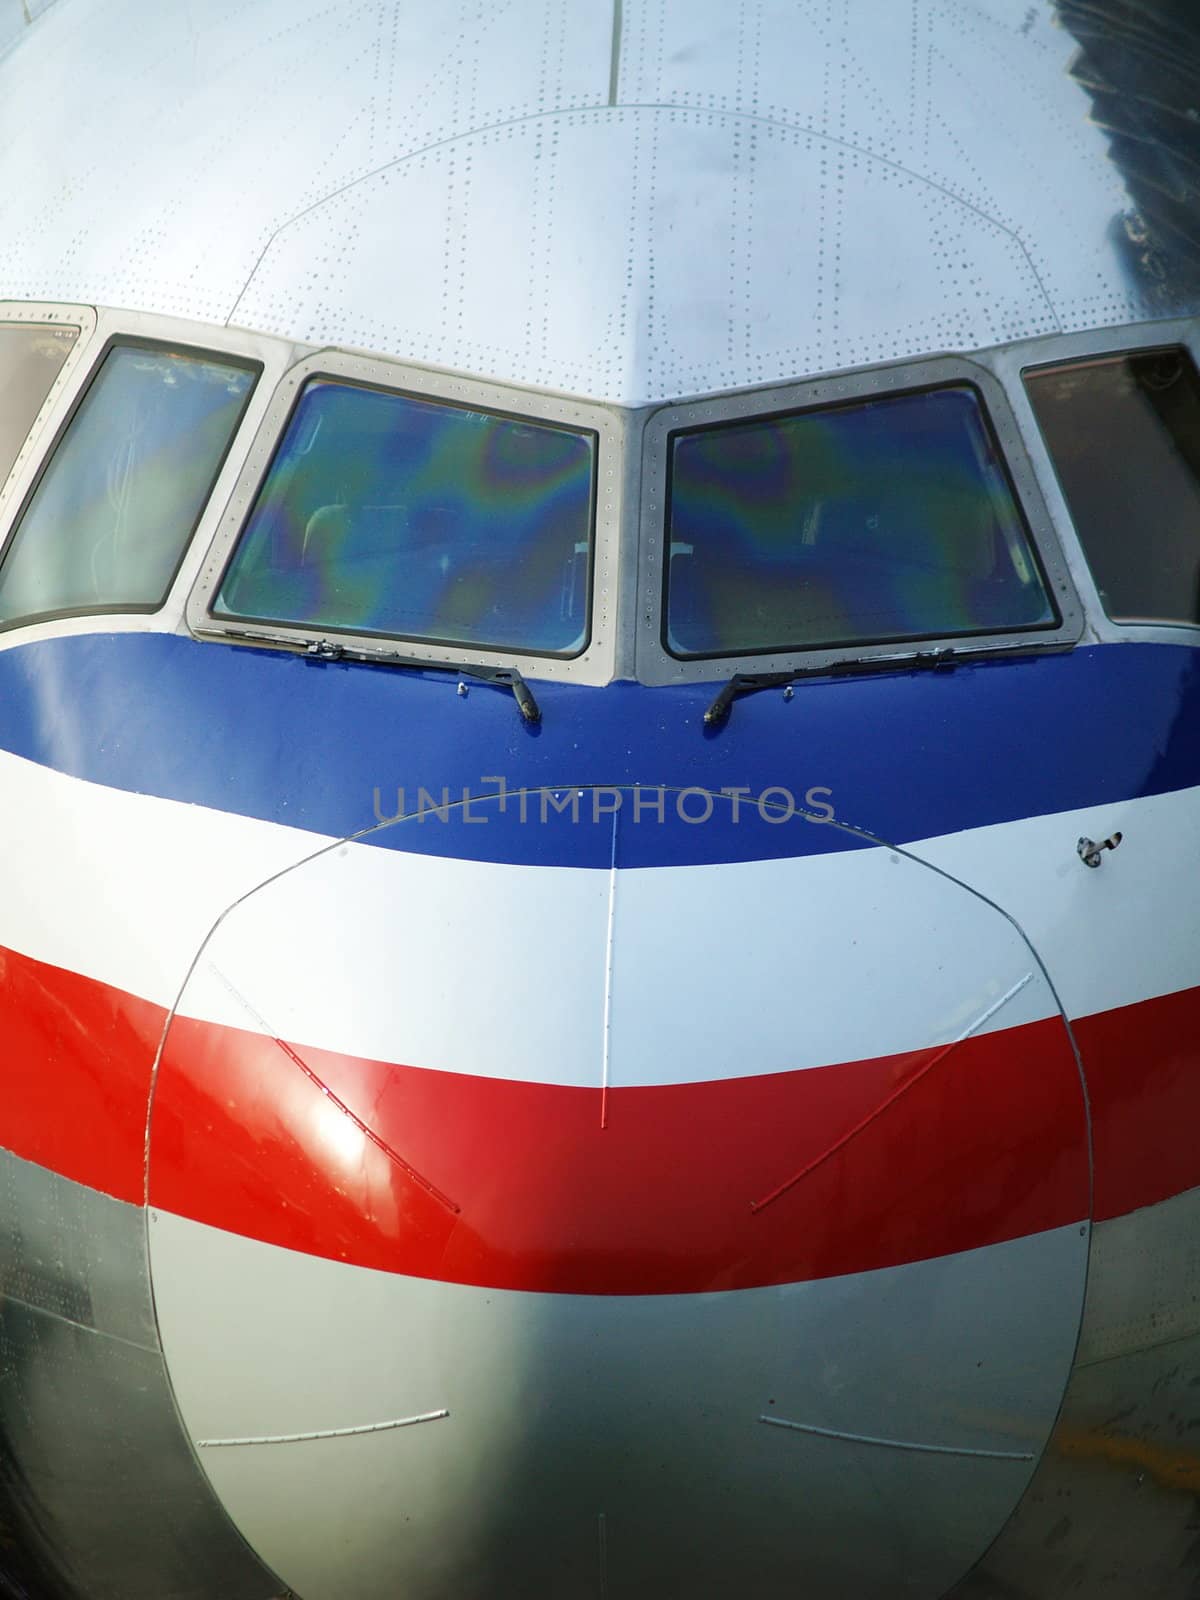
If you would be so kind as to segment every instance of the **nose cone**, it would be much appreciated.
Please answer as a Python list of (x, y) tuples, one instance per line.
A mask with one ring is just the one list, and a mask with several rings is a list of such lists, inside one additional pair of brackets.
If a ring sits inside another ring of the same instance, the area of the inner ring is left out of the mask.
[[(204, 946), (166, 1039), (151, 1120), (152, 1264), (163, 1340), (184, 1418), (217, 1491), (253, 1547), (305, 1597), (730, 1594), (940, 1594), (987, 1546), (1027, 1483), (1064, 1389), (1082, 1306), (1087, 1180), (1084, 1112), (1070, 1042), (1033, 954), (1010, 921), (961, 886), (901, 854), (796, 816), (784, 824), (722, 798), (699, 825), (672, 804), (640, 817), (580, 791), (575, 806), (485, 804), (488, 851), (454, 825), (409, 820), (319, 855), (240, 902)], [(698, 828), (722, 829), (738, 860), (712, 864), (720, 846)]]

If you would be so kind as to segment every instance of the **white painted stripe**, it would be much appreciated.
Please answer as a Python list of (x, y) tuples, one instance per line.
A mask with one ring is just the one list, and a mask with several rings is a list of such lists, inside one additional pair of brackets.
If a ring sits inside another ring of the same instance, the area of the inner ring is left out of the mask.
[[(1200, 985), (1200, 894), (1196, 894), (1195, 863), (1200, 860), (1200, 787), (1116, 804), (1030, 818), (927, 839), (906, 847), (910, 853), (969, 883), (1004, 907), (1018, 922), (1043, 959), (1068, 1016), (1084, 1016)], [(1120, 847), (1104, 853), (1100, 868), (1087, 869), (1076, 854), (1079, 837), (1103, 840), (1119, 830), (1124, 835)]]
[(245, 900), (217, 929), (181, 1000), (186, 1015), (351, 1054), (462, 1073), (600, 1089), (753, 1076), (923, 1048), (1053, 1014), (1053, 999), (1023, 942), (1006, 919), (947, 879), (888, 851), (856, 851), (812, 859), (622, 873), (613, 911), (611, 994), (608, 989), (610, 873), (495, 866), (341, 845)]
[(0, 750), (0, 837), (7, 841), (0, 855), (0, 945), (165, 1005), (172, 1004), (198, 946), (217, 917), (231, 902), (274, 873), (329, 843), (322, 836), (201, 807), (118, 790), (80, 780)]
[[(615, 897), (609, 869), (538, 868), (463, 861), (332, 842), (299, 829), (86, 783), (0, 753), (0, 828), (20, 844), (0, 858), (0, 944), (169, 1005), (199, 944), (227, 906), (294, 861), (309, 863), (249, 897), (223, 921), (183, 997), (186, 1014), (355, 1054), (466, 1073), (593, 1087), (605, 1081), (602, 1041), (609, 1039), (607, 1081), (612, 1088), (762, 1074), (921, 1048), (1052, 1014), (1052, 998), (1011, 924), (956, 884), (885, 848), (779, 861), (625, 870)], [(1200, 790), (999, 825), (911, 844), (906, 852), (978, 884), (1026, 927), (1072, 1015), (1082, 1015), (1200, 984), (1200, 904), (1179, 864), (1200, 856)], [(1083, 866), (1074, 850), (1078, 836), (1104, 837), (1119, 828), (1126, 837), (1096, 871)], [(1035, 978), (989, 1012), (1032, 968)]]

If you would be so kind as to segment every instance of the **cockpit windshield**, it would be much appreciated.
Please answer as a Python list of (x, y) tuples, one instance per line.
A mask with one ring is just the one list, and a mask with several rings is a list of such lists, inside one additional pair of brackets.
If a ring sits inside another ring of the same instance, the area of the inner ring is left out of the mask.
[(272, 622), (343, 633), (570, 656), (587, 646), (596, 437), (586, 432), (316, 377), (306, 383), (215, 600), (213, 617)]
[(975, 389), (965, 383), (812, 411), (676, 432), (671, 438), (665, 642), (677, 657), (712, 657), (1020, 631), (1058, 626), (1057, 615)]
[(28, 324), (0, 324), (0, 487), (9, 475), (33, 423), (79, 337), (79, 329), (71, 327)]

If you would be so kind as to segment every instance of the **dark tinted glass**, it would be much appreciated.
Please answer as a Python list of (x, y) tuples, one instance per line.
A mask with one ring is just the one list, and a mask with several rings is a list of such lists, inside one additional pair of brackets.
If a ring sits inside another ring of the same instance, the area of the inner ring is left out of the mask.
[(1195, 368), (1185, 350), (1176, 349), (1119, 356), (1026, 372), (1024, 381), (1106, 611), (1116, 621), (1200, 623), (1200, 386)]
[(33, 325), (0, 324), (0, 487), (8, 476), (33, 423), (78, 338), (78, 329)]
[(69, 611), (154, 608), (162, 603), (196, 525), (253, 386), (254, 374), (245, 368), (199, 356), (120, 345), (110, 350), (48, 465), (0, 564), (0, 623)]
[(586, 643), (594, 458), (594, 436), (317, 378), (307, 383), (219, 592), (214, 615), (315, 626), (327, 630), (559, 654), (578, 653)]
[(1058, 621), (974, 390), (949, 387), (824, 411), (777, 417), (676, 435), (673, 439), (669, 514), (668, 649), (680, 656), (711, 656), (941, 637), (1054, 626)]

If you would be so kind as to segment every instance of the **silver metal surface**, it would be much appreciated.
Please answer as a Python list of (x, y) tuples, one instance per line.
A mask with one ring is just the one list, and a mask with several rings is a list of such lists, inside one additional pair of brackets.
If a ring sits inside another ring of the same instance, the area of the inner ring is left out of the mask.
[(952, 1592), (955, 1600), (1193, 1600), (1200, 1585), (1200, 1540), (1196, 1539), (1200, 1485), (1200, 1190), (1095, 1226), (1084, 1321), (1076, 1366), (1048, 1450), (1016, 1514), (976, 1571)]
[(54, 4), (56, 0), (0, 0), (0, 57), (17, 43), (24, 33)]
[(0, 1151), (0, 1595), (49, 1600), (260, 1600), (279, 1595), (283, 1588), (249, 1552), (211, 1493), (179, 1424), (157, 1337), (148, 1281), (144, 1213)]
[[(307, 345), (340, 345), (632, 405), (1057, 332), (1191, 313), (1200, 303), (1193, 236), (1195, 138), (1171, 6), (1080, 5), (1039, 0), (826, 0), (625, 0), (615, 33), (612, 6), (526, 0), (502, 7), (328, 6), (321, 0), (212, 0), (202, 11), (130, 0), (62, 0), (0, 60), (5, 183), (0, 184), (0, 293), (118, 305), (258, 328)], [(46, 118), (69, 83), (71, 117)]]

